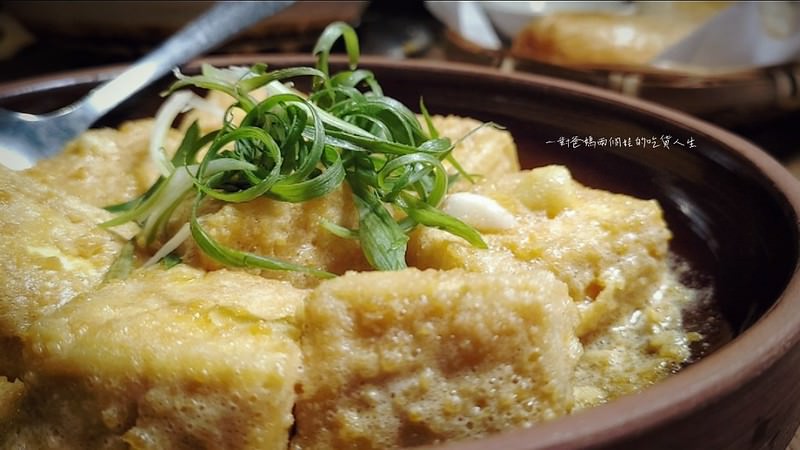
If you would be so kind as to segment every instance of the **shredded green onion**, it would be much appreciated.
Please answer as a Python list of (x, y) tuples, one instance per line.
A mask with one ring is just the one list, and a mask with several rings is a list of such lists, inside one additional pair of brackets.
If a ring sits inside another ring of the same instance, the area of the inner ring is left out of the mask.
[(170, 253), (161, 260), (162, 266), (165, 269), (169, 269), (177, 265), (182, 263), (182, 259), (177, 255), (173, 253)]
[(112, 263), (104, 277), (104, 282), (123, 279), (127, 278), (133, 270), (135, 255), (135, 244), (131, 241), (127, 241), (122, 247), (116, 258)]
[[(409, 231), (420, 225), (439, 228), (462, 238), (478, 248), (487, 246), (475, 229), (438, 209), (454, 176), (447, 173), (442, 163), (446, 159), (461, 176), (471, 179), (451, 155), (454, 145), (449, 139), (440, 137), (422, 100), (419, 105), (427, 130), (423, 129), (414, 113), (395, 99), (385, 96), (372, 71), (358, 69), (359, 47), (355, 30), (340, 21), (327, 27), (314, 48), (316, 67), (297, 67), (268, 71), (266, 65), (220, 68), (204, 65), (199, 76), (186, 76), (176, 71), (177, 80), (164, 94), (174, 99), (164, 114), (168, 123), (184, 105), (192, 106), (184, 89), (195, 88), (220, 91), (232, 97), (234, 102), (221, 121), (220, 128), (202, 136), (196, 122), (189, 127), (175, 155), (167, 161), (160, 142), (154, 143), (151, 152), (163, 175), (142, 197), (106, 209), (120, 214), (103, 225), (110, 228), (133, 220), (141, 226), (136, 245), (147, 246), (160, 239), (169, 243), (149, 263), (168, 256), (173, 264), (175, 247), (189, 236), (206, 255), (227, 266), (299, 271), (322, 277), (334, 276), (326, 271), (229, 248), (216, 241), (203, 227), (197, 211), (206, 197), (237, 204), (265, 196), (284, 202), (302, 202), (327, 195), (347, 182), (360, 218), (358, 228), (351, 230), (321, 217), (321, 226), (336, 236), (358, 240), (369, 264), (377, 270), (397, 270), (406, 267), (405, 257)], [(164, 236), (167, 223), (179, 204), (194, 195), (189, 222), (171, 240)], [(350, 63), (349, 69), (330, 75), (328, 60), (333, 45), (343, 38)], [(312, 77), (312, 90), (304, 95), (285, 83), (295, 77)], [(241, 110), (245, 116), (237, 124), (233, 120), (232, 110)], [(259, 102), (252, 94), (262, 89), (267, 98)]]

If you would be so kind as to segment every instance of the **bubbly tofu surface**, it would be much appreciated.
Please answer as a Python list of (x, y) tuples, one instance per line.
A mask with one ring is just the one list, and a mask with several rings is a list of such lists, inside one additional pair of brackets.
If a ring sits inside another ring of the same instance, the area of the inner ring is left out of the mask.
[(0, 376), (0, 435), (3, 430), (2, 423), (10, 420), (18, 413), (20, 402), (24, 395), (24, 385), (20, 380), (10, 381), (6, 376)]
[(571, 381), (581, 347), (575, 335), (576, 311), (564, 284), (547, 272), (531, 271), (526, 278), (503, 275), (491, 275), (456, 271), (444, 272), (409, 269), (398, 272), (350, 273), (320, 285), (308, 299), (302, 347), (307, 365), (296, 409), (297, 433), (293, 441), (293, 449), (384, 449), (435, 443), (450, 439), (474, 438), (513, 426), (526, 426), (570, 412), (573, 402)]
[(671, 236), (656, 202), (584, 187), (572, 179), (567, 169), (559, 166), (546, 166), (473, 186), (472, 191), (493, 199), (514, 215), (517, 225), (507, 230), (484, 234), (489, 250), (477, 250), (458, 238), (435, 229), (421, 228), (413, 233), (409, 242), (409, 262), (419, 268), (459, 269), (485, 273), (512, 273), (521, 276), (531, 268), (550, 271), (568, 286), (570, 296), (580, 312), (576, 331), (586, 349), (577, 369), (576, 398), (578, 408), (595, 405), (648, 386), (675, 371), (690, 355), (688, 337), (682, 327), (681, 309), (694, 300), (696, 293), (680, 284), (670, 269), (668, 242)]
[(23, 378), (27, 391), (20, 416), (4, 425), (8, 430), (0, 440), (4, 448), (105, 448), (168, 449), (219, 448), (244, 449), (285, 449), (293, 420), (291, 412), (302, 361), (298, 342), (306, 292), (279, 281), (223, 270), (208, 274), (180, 265), (166, 271), (158, 267), (142, 271), (129, 280), (110, 283), (90, 294), (81, 297), (32, 325), (25, 350), (26, 373)]
[(16, 363), (21, 338), (27, 328), (38, 318), (69, 302), (72, 298), (97, 286), (102, 280), (123, 245), (124, 241), (119, 235), (99, 228), (98, 224), (112, 217), (109, 213), (84, 203), (77, 199), (41, 185), (22, 175), (0, 166), (0, 252), (3, 256), (0, 260), (0, 352), (0, 375), (8, 375)]
[(691, 357), (690, 344), (702, 338), (698, 333), (688, 332), (683, 328), (682, 310), (708, 293), (687, 288), (678, 281), (677, 274), (683, 269), (675, 268), (675, 272), (669, 270), (655, 285), (654, 291), (643, 305), (627, 313), (617, 313), (606, 329), (584, 340), (584, 353), (577, 367), (575, 383), (575, 395), (576, 409), (593, 406), (607, 402), (621, 396), (639, 391), (658, 382), (678, 370)]
[[(454, 142), (459, 142), (451, 153), (467, 173), (490, 179), (495, 179), (520, 171), (516, 146), (511, 135), (508, 131), (486, 126), (479, 129), (483, 123), (474, 119), (450, 115), (451, 116), (432, 116), (432, 121), (440, 136), (449, 138)], [(460, 179), (450, 188), (451, 192), (466, 190), (471, 184), (466, 180)], [(468, 135), (465, 140), (460, 141), (463, 137)], [(450, 164), (445, 162), (446, 168)], [(448, 170), (453, 172), (452, 168)]]
[[(133, 199), (144, 193), (158, 179), (159, 173), (148, 152), (153, 123), (153, 119), (143, 119), (124, 123), (119, 129), (106, 128), (89, 130), (70, 142), (62, 152), (53, 157), (39, 162), (33, 167), (25, 171), (26, 175), (40, 182), (81, 199), (91, 205), (101, 207), (122, 203)], [(165, 146), (170, 155), (178, 146), (182, 136), (173, 129), (167, 136)]]
[[(201, 222), (204, 228), (215, 240), (228, 247), (298, 264), (322, 269), (339, 275), (348, 270), (368, 270), (369, 266), (357, 240), (338, 237), (321, 226), (322, 219), (350, 228), (358, 228), (358, 214), (354, 206), (350, 190), (343, 186), (323, 197), (301, 203), (287, 203), (263, 197), (246, 203), (224, 205), (218, 210), (202, 217)], [(187, 263), (210, 270), (220, 269), (221, 265), (209, 257), (191, 240), (183, 246), (182, 255)], [(263, 270), (259, 274), (266, 277), (286, 280), (299, 287), (313, 287), (321, 281), (318, 277), (299, 272)]]
[(496, 260), (515, 260), (513, 264), (529, 265), (551, 271), (569, 287), (570, 295), (579, 307), (581, 319), (577, 333), (582, 336), (601, 329), (614, 317), (614, 312), (626, 305), (639, 306), (647, 300), (663, 274), (670, 233), (663, 219), (661, 209), (655, 201), (641, 200), (628, 196), (587, 188), (572, 180), (567, 170), (555, 165), (507, 176), (502, 179), (474, 185), (470, 191), (492, 198), (515, 216), (517, 227), (484, 235), (493, 255), (487, 255), (458, 238), (435, 229), (419, 228), (409, 241), (409, 260), (417, 267), (442, 269), (463, 268), (484, 272)]

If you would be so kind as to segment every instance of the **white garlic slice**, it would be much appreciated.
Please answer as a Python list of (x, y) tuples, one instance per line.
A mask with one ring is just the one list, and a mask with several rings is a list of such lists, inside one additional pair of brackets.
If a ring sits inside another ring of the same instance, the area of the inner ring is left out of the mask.
[(442, 206), (442, 210), (451, 216), (455, 217), (482, 232), (494, 232), (509, 229), (516, 225), (516, 220), (512, 214), (493, 199), (482, 195), (466, 192), (459, 192), (447, 196), (444, 201)]

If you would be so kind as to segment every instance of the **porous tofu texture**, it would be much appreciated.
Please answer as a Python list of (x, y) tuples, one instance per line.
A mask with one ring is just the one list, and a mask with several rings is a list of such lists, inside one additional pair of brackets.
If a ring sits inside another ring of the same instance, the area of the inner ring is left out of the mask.
[[(348, 228), (358, 228), (358, 216), (348, 188), (343, 186), (325, 197), (302, 203), (289, 203), (263, 198), (243, 204), (212, 204), (204, 207), (201, 221), (212, 238), (232, 248), (341, 274), (348, 270), (370, 270), (358, 241), (339, 238), (320, 226), (320, 218)], [(158, 177), (158, 172), (147, 151), (154, 120), (146, 119), (124, 123), (119, 129), (100, 129), (88, 131), (69, 144), (63, 153), (39, 163), (24, 173), (37, 181), (74, 195), (92, 205), (102, 207), (129, 201), (144, 193)], [(441, 135), (456, 141), (469, 134), (467, 138), (457, 144), (453, 154), (468, 173), (494, 178), (518, 170), (516, 147), (509, 132), (490, 127), (481, 127), (482, 123), (473, 119), (453, 116), (434, 116), (432, 120)], [(192, 110), (181, 119), (180, 128), (184, 130), (196, 120), (204, 133), (220, 128), (222, 116), (232, 102), (231, 96), (213, 90), (206, 99), (211, 108)], [(208, 270), (216, 270), (223, 267), (200, 250), (191, 239), (178, 250), (188, 264)], [(254, 271), (265, 277), (289, 281), (295, 286), (303, 288), (316, 286), (320, 281), (315, 276), (297, 272), (263, 270)], [(188, 220), (188, 204), (179, 208), (170, 230), (174, 233)], [(181, 131), (171, 130), (165, 143), (166, 153), (171, 154), (180, 142)], [(467, 184), (462, 180), (452, 187), (453, 191), (463, 189)], [(241, 119), (242, 111), (233, 108), (233, 115)], [(156, 239), (156, 246), (166, 242), (167, 237)]]
[[(321, 198), (299, 204), (282, 202), (265, 198), (242, 204), (226, 204), (217, 211), (209, 212), (200, 221), (211, 236), (224, 245), (237, 249), (341, 274), (348, 270), (370, 270), (358, 241), (339, 238), (320, 226), (320, 218), (347, 228), (358, 228), (358, 216), (348, 187), (343, 187)], [(431, 119), (440, 134), (455, 141), (470, 133), (468, 138), (455, 147), (453, 154), (466, 171), (493, 179), (519, 170), (516, 148), (509, 132), (489, 127), (481, 127), (481, 122), (467, 118), (452, 116), (435, 116)], [(180, 249), (187, 263), (210, 270), (222, 267), (202, 252), (191, 240)], [(320, 282), (318, 278), (301, 272), (259, 271), (262, 276), (290, 281), (297, 287), (314, 287)], [(184, 124), (196, 120), (208, 132), (218, 118), (206, 111), (195, 111), (185, 119)], [(207, 99), (221, 108), (227, 106), (228, 98), (221, 93), (211, 93)], [(469, 184), (460, 181), (452, 190), (462, 189)]]
[[(345, 185), (323, 197), (300, 203), (283, 202), (264, 197), (245, 203), (223, 205), (220, 209), (202, 216), (200, 222), (209, 235), (225, 246), (306, 266), (319, 268), (340, 275), (348, 270), (368, 270), (369, 266), (357, 240), (340, 238), (321, 226), (321, 219), (349, 228), (358, 228), (358, 214), (353, 203), (351, 192)], [(189, 240), (180, 249), (181, 255), (188, 264), (211, 270), (222, 268), (220, 264), (206, 255), (193, 240)], [(258, 272), (265, 277), (286, 280), (298, 287), (313, 287), (320, 283), (320, 278), (302, 272), (265, 270)]]
[[(20, 402), (24, 395), (24, 385), (20, 380), (10, 381), (6, 376), (0, 376), (0, 424), (10, 420), (18, 413)], [(0, 431), (2, 431), (2, 425), (0, 425)]]
[[(419, 227), (410, 237), (408, 263), (421, 268), (387, 273), (352, 272), (328, 282), (299, 272), (224, 270), (188, 240), (178, 249), (185, 263), (168, 271), (152, 267), (125, 281), (100, 282), (132, 230), (119, 228), (110, 233), (95, 226), (111, 216), (95, 207), (127, 201), (143, 193), (159, 175), (147, 154), (153, 120), (129, 122), (117, 130), (91, 130), (72, 143), (64, 153), (25, 172), (25, 179), (0, 167), (0, 253), (11, 256), (0, 261), (0, 449), (225, 448), (286, 449), (296, 401), (297, 434), (291, 445), (296, 450), (400, 447), (477, 437), (512, 427), (523, 427), (612, 399), (661, 379), (688, 357), (687, 335), (681, 327), (680, 308), (692, 299), (690, 293), (667, 273), (667, 243), (670, 237), (657, 203), (590, 189), (575, 182), (566, 168), (554, 165), (520, 173), (512, 135), (464, 117), (432, 117), (440, 134), (458, 143), (453, 154), (468, 173), (481, 175), (476, 186), (461, 178), (451, 189), (488, 196), (513, 216), (515, 227), (484, 232), (489, 250), (480, 250), (441, 230)], [(321, 218), (350, 229), (359, 225), (349, 189), (345, 186), (321, 198), (295, 205), (264, 198), (242, 204), (204, 203), (200, 220), (209, 235), (226, 246), (338, 273), (370, 270), (357, 241), (337, 237), (320, 226)], [(221, 106), (219, 111), (194, 111), (184, 116), (183, 129), (196, 118), (205, 132), (216, 129), (229, 97), (213, 92), (209, 100)], [(182, 205), (169, 227), (174, 231), (186, 222), (186, 207)], [(180, 135), (172, 130), (166, 144), (168, 152), (177, 146)]]
[(305, 292), (278, 281), (225, 270), (207, 273), (181, 265), (168, 270), (157, 267), (142, 271), (126, 281), (111, 282), (92, 293), (79, 297), (31, 326), (26, 343), (24, 384), (27, 392), (22, 400), (21, 415), (0, 425), (2, 448), (56, 448), (63, 449), (120, 448), (127, 444), (136, 449), (184, 449), (209, 448), (286, 449), (297, 382), (302, 368), (299, 339)]
[[(76, 197), (96, 207), (104, 207), (129, 201), (144, 193), (158, 178), (159, 172), (148, 154), (150, 139), (154, 121), (150, 118), (123, 123), (118, 129), (105, 128), (89, 130), (70, 142), (61, 153), (40, 162), (23, 173), (39, 182)], [(174, 130), (168, 132), (164, 147), (170, 155), (177, 148), (182, 135)]]
[[(448, 116), (434, 116), (430, 119), (441, 137), (446, 137), (456, 144), (452, 154), (466, 172), (487, 179), (497, 179), (509, 174), (517, 173), (520, 169), (516, 146), (510, 132), (492, 126), (488, 126), (475, 119), (450, 115)], [(462, 178), (450, 187), (450, 193), (469, 189), (471, 185), (468, 181)], [(455, 173), (450, 167), (447, 171)], [(445, 166), (450, 166), (446, 161)]]
[(111, 214), (86, 204), (75, 198), (46, 187), (22, 175), (0, 166), (0, 255), (0, 320), (0, 375), (13, 375), (18, 362), (21, 337), (30, 324), (40, 317), (67, 303), (74, 297), (93, 288), (100, 283), (123, 245), (124, 239), (116, 234), (99, 228), (98, 224), (111, 218)]
[(305, 359), (305, 374), (296, 408), (297, 432), (292, 444), (294, 449), (377, 449), (402, 447), (476, 437), (510, 427), (523, 426), (568, 413), (572, 407), (572, 378), (581, 347), (575, 335), (576, 311), (565, 285), (548, 272), (531, 270), (526, 277), (472, 273), (457, 270), (446, 272), (408, 269), (397, 272), (350, 273), (322, 284), (308, 297), (302, 347)]
[(668, 242), (671, 235), (665, 224), (659, 205), (655, 202), (588, 188), (574, 181), (566, 167), (546, 166), (475, 185), (470, 190), (496, 201), (514, 216), (517, 226), (483, 235), (489, 246), (488, 250), (475, 249), (463, 241), (439, 230), (421, 227), (413, 233), (409, 242), (409, 263), (421, 268), (458, 269), (484, 273), (502, 273), (523, 277), (532, 268), (550, 271), (568, 286), (570, 296), (580, 312), (576, 331), (584, 347), (584, 353), (578, 364), (574, 381), (576, 409), (596, 405), (641, 389), (665, 377), (680, 367), (690, 356), (688, 337), (682, 323), (682, 310), (694, 301), (700, 293), (681, 284), (670, 265)]
[(463, 268), (472, 271), (484, 272), (524, 270), (529, 266), (551, 271), (568, 286), (570, 295), (580, 310), (579, 336), (585, 336), (602, 330), (621, 315), (643, 305), (653, 293), (665, 271), (670, 233), (666, 226), (658, 203), (585, 187), (574, 181), (567, 170), (559, 166), (548, 166), (473, 185), (470, 191), (492, 198), (514, 215), (517, 226), (505, 230), (483, 234), (490, 248), (486, 251), (477, 249), (460, 239), (436, 229), (420, 227), (413, 233), (409, 242), (409, 263), (417, 267), (444, 269)]

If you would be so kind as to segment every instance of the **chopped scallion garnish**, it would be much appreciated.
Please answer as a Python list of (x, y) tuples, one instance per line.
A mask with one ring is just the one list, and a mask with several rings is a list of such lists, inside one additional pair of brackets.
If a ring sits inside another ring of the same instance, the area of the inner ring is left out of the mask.
[[(461, 237), (478, 248), (487, 246), (476, 229), (438, 210), (453, 175), (447, 173), (441, 161), (447, 160), (462, 176), (469, 177), (451, 155), (454, 145), (449, 139), (440, 137), (422, 100), (419, 106), (428, 131), (421, 127), (416, 115), (399, 101), (385, 96), (372, 71), (358, 69), (359, 49), (356, 33), (347, 23), (333, 23), (322, 34), (315, 47), (316, 67), (295, 67), (268, 71), (266, 65), (222, 68), (204, 65), (199, 76), (186, 76), (176, 71), (177, 80), (164, 95), (170, 95), (158, 118), (150, 152), (163, 176), (142, 197), (108, 209), (121, 214), (103, 225), (111, 227), (135, 220), (141, 227), (136, 244), (149, 246), (159, 238), (167, 243), (149, 263), (172, 254), (179, 244), (190, 237), (207, 256), (227, 266), (300, 271), (323, 277), (333, 276), (328, 272), (229, 248), (216, 241), (203, 227), (197, 211), (206, 197), (237, 204), (265, 196), (281, 201), (302, 202), (321, 197), (348, 182), (359, 217), (359, 228), (351, 230), (320, 217), (321, 226), (335, 235), (359, 240), (367, 261), (378, 270), (404, 269), (408, 233), (418, 225), (436, 227)], [(220, 128), (202, 136), (196, 123), (188, 128), (175, 155), (168, 160), (162, 148), (166, 132), (177, 114), (189, 108), (204, 106), (184, 87), (220, 91), (232, 97), (233, 104), (222, 116)], [(188, 223), (173, 237), (163, 236), (167, 223), (180, 202), (194, 195), (194, 203)], [(328, 62), (332, 46), (343, 38), (351, 68), (331, 75)], [(284, 82), (297, 77), (312, 77), (312, 91), (303, 95)], [(234, 123), (232, 110), (241, 110), (244, 119)], [(265, 100), (258, 100), (252, 94), (260, 90), (267, 94)]]

